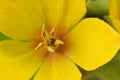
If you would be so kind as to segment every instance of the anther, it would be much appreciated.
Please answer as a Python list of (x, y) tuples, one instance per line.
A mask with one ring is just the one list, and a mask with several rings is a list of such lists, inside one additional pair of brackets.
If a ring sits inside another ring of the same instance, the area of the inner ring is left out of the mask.
[(49, 46), (47, 46), (47, 50), (50, 52), (54, 53), (56, 51), (53, 49)]
[(64, 45), (64, 42), (58, 39), (55, 41), (55, 45), (62, 44), (60, 45)]

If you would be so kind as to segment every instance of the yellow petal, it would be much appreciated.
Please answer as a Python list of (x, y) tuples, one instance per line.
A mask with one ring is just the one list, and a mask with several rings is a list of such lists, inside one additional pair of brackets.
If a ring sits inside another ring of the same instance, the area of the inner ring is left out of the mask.
[(120, 18), (120, 13), (119, 15), (120, 11), (120, 5), (119, 7), (120, 1), (118, 0), (110, 0), (109, 3), (109, 14), (111, 17)]
[(28, 80), (34, 75), (41, 64), (42, 59), (41, 61), (39, 56), (38, 58), (38, 54), (37, 56), (34, 52), (29, 52), (31, 53), (26, 53), (26, 55), (20, 57), (15, 59), (12, 61), (11, 61), (4, 63), (0, 63), (0, 80)]
[(58, 23), (59, 20), (62, 15), (62, 14), (64, 7), (64, 0), (37, 0), (39, 5), (39, 7), (40, 5), (43, 12), (43, 16), (45, 17), (45, 24), (49, 25), (47, 24), (49, 24), (55, 27)]
[(69, 57), (77, 64), (81, 67), (85, 69), (86, 70), (92, 70), (98, 68), (100, 66), (101, 66), (111, 60), (118, 50), (119, 50), (120, 46), (120, 35), (112, 29), (112, 27), (108, 25), (108, 24), (103, 21), (96, 18), (89, 18), (87, 19), (86, 19), (82, 21), (70, 32), (70, 36), (71, 38), (72, 44), (71, 48), (69, 52)]
[(71, 62), (71, 61), (66, 58), (62, 56), (62, 59), (60, 55), (59, 55), (52, 54), (48, 56), (47, 59), (46, 59), (38, 72), (35, 77), (34, 80), (41, 80), (39, 79), (44, 80), (80, 80), (81, 76), (81, 74), (75, 65), (75, 64)]
[(55, 27), (57, 26), (62, 27), (69, 27), (74, 25), (85, 15), (86, 11), (86, 5), (85, 0), (73, 0), (75, 1), (71, 0), (39, 0), (39, 2), (42, 7), (43, 12), (45, 17), (45, 19), (47, 22), (47, 24), (49, 24)]
[(116, 30), (120, 32), (120, 0), (110, 0), (109, 3), (109, 17), (112, 22), (112, 23), (115, 28), (116, 29), (118, 29)]
[(2, 62), (10, 60), (10, 59), (18, 57), (25, 54), (26, 53), (30, 52), (32, 49), (31, 44), (33, 43), (29, 42), (25, 42), (15, 41), (1, 41), (0, 44), (0, 62)]
[(43, 16), (42, 17), (41, 9), (37, 6), (39, 6), (37, 2), (35, 1), (37, 0), (0, 0), (0, 31), (8, 36), (9, 36), (16, 39), (30, 39), (32, 34), (34, 33), (34, 31), (40, 28), (41, 28), (42, 24), (42, 20), (41, 20)]
[(0, 31), (7, 35), (8, 36), (12, 37), (16, 39), (30, 39), (32, 34), (37, 30), (40, 28), (41, 31), (41, 25), (46, 24), (50, 26), (48, 27), (52, 26), (57, 27), (55, 26), (64, 27), (72, 27), (85, 15), (86, 11), (86, 9), (85, 0), (73, 0), (75, 1), (69, 0), (28, 0), (0, 0), (0, 27)]
[(71, 0), (65, 0), (65, 4), (64, 7), (65, 5), (63, 15), (61, 19), (62, 23), (61, 24), (66, 27), (72, 27), (80, 21), (84, 16), (86, 12), (86, 5), (85, 0), (73, 0), (75, 1)]
[(110, 21), (111, 19), (112, 24), (116, 31), (120, 32), (120, 20), (114, 17), (109, 17)]

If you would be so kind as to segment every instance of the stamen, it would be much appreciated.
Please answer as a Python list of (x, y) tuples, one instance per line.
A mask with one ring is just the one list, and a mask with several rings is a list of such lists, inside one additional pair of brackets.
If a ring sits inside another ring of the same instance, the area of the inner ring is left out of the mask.
[(35, 50), (36, 50), (42, 46), (43, 45), (49, 52), (54, 53), (57, 49), (58, 47), (59, 49), (59, 45), (63, 45), (64, 43), (64, 42), (58, 39), (52, 37), (55, 37), (54, 33), (55, 35), (55, 29), (57, 28), (53, 27), (50, 31), (49, 33), (46, 29), (45, 31), (45, 24), (43, 24), (41, 34), (41, 38), (42, 36), (43, 41), (38, 44), (35, 48)]
[(48, 32), (46, 30), (44, 33), (44, 38), (48, 41), (50, 41), (50, 36)]
[(50, 32), (50, 35), (54, 35), (54, 33), (56, 28), (54, 26)]
[(43, 42), (40, 42), (37, 46), (36, 48), (35, 46), (35, 50), (36, 50), (40, 47), (42, 46)]
[(62, 46), (64, 43), (64, 42), (58, 39), (55, 41), (55, 45), (61, 44)]
[(45, 32), (45, 24), (43, 24), (41, 36), (43, 37)]
[(45, 41), (49, 41), (50, 39), (49, 33), (45, 30), (45, 24), (43, 24), (41, 36)]
[(54, 52), (56, 51), (49, 46), (47, 46), (47, 49), (48, 51), (53, 53)]

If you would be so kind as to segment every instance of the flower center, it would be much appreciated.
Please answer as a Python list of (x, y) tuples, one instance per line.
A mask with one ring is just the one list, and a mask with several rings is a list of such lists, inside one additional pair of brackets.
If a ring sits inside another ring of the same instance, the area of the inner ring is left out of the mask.
[(44, 48), (46, 48), (49, 52), (53, 53), (59, 49), (61, 45), (64, 45), (64, 42), (58, 38), (54, 35), (55, 33), (55, 27), (53, 28), (52, 29), (49, 33), (45, 28), (45, 26), (43, 23), (43, 27), (41, 35), (42, 40), (43, 41), (39, 43), (35, 48), (36, 51), (39, 47), (44, 46)]

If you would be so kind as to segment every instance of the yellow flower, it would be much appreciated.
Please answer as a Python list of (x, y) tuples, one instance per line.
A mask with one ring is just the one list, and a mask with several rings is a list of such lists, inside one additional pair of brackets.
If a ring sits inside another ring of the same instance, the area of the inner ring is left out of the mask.
[(96, 18), (88, 18), (81, 21), (80, 20), (85, 14), (86, 13), (86, 9), (85, 0), (30, 0), (0, 0), (0, 31), (4, 34), (14, 39), (15, 40), (9, 40), (1, 41), (0, 44), (0, 80), (29, 80), (32, 78), (35, 80), (80, 80), (81, 76), (81, 74), (75, 64), (79, 65), (81, 67), (86, 70), (91, 70), (95, 69), (111, 60), (120, 47), (120, 37), (118, 33), (113, 30), (110, 26), (103, 21)]
[(109, 3), (109, 17), (111, 21), (113, 26), (114, 26), (116, 30), (120, 32), (120, 0), (110, 0)]

